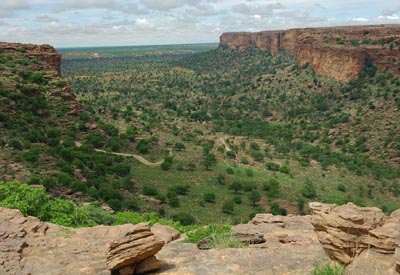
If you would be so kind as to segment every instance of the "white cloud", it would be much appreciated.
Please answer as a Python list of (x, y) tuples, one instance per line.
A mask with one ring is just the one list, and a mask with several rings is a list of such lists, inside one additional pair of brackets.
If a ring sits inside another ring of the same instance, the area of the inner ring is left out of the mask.
[(31, 6), (28, 1), (24, 0), (1, 0), (0, 5), (0, 18), (3, 17), (12, 17), (16, 11), (21, 10), (26, 10), (31, 8)]
[(64, 0), (64, 8), (71, 9), (112, 9), (116, 7), (118, 3), (114, 0)]
[(41, 22), (45, 23), (52, 22), (59, 22), (59, 19), (55, 17), (47, 15), (48, 14), (39, 14), (41, 15), (37, 15), (34, 20), (37, 22)]
[(0, 41), (15, 41), (39, 43), (48, 43), (58, 46), (123, 45), (184, 43), (205, 42), (217, 42), (222, 32), (231, 31), (256, 31), (321, 26), (369, 24), (400, 23), (400, 8), (398, 0), (387, 0), (379, 2), (375, 0), (0, 0)]
[(367, 22), (370, 20), (366, 18), (352, 18), (351, 21), (360, 22)]

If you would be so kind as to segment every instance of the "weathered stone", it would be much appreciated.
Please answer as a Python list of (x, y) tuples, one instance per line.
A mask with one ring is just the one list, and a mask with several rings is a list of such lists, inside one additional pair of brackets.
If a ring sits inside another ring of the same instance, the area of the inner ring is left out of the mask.
[(319, 239), (326, 253), (333, 259), (345, 264), (350, 264), (346, 269), (348, 274), (395, 274), (397, 258), (396, 251), (400, 238), (400, 222), (397, 211), (393, 213), (390, 217), (386, 216), (380, 209), (373, 207), (359, 207), (351, 203), (340, 206), (317, 203), (311, 203), (310, 207), (313, 212), (312, 222), (318, 234)]
[(175, 229), (169, 226), (163, 225), (156, 223), (151, 228), (151, 232), (155, 235), (161, 239), (166, 243), (168, 243), (177, 239), (180, 237), (180, 232)]
[(119, 274), (120, 275), (133, 275), (135, 272), (135, 265), (129, 265), (131, 266), (126, 266), (118, 270)]
[(141, 262), (136, 265), (135, 274), (141, 274), (156, 270), (168, 264), (165, 261), (159, 260), (154, 256), (151, 257), (147, 258)]
[(126, 233), (124, 237), (118, 240), (111, 242), (107, 254), (107, 264), (110, 270), (119, 270), (120, 268), (138, 263), (154, 255), (161, 249), (164, 244), (164, 242), (153, 234), (150, 230), (150, 226), (146, 223), (142, 223), (137, 225), (134, 229)]

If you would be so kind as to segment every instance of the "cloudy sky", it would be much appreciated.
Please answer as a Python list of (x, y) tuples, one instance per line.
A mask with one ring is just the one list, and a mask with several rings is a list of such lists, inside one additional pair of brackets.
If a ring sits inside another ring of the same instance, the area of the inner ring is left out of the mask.
[(141, 45), (217, 42), (221, 33), (228, 31), (253, 31), (308, 27), (365, 24), (400, 24), (400, 0), (238, 0), (0, 0), (0, 41), (40, 43), (46, 43), (59, 47), (84, 46)]

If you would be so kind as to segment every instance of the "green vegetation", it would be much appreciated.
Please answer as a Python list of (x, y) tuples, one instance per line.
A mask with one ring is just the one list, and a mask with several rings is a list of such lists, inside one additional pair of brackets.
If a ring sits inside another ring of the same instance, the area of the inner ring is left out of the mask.
[[(76, 201), (97, 204), (104, 203), (133, 220), (129, 213), (141, 216), (153, 212), (167, 220), (188, 224), (235, 223), (246, 222), (256, 213), (267, 210), (275, 214), (307, 214), (307, 202), (315, 200), (341, 204), (351, 201), (360, 205), (379, 206), (387, 213), (400, 207), (399, 166), (396, 160), (400, 155), (400, 125), (396, 111), (399, 105), (400, 78), (381, 70), (368, 63), (358, 79), (345, 84), (316, 75), (309, 66), (297, 67), (295, 55), (284, 51), (273, 57), (271, 53), (253, 50), (237, 52), (209, 45), (185, 46), (85, 49), (63, 49), (62, 81), (42, 62), (31, 59), (23, 52), (7, 51), (0, 56), (0, 68), (6, 72), (0, 79), (0, 143), (6, 178), (24, 178), (29, 184), (42, 185), (49, 193), (69, 195)], [(66, 82), (70, 85), (83, 107), (74, 113), (75, 101), (63, 93)], [(94, 223), (111, 223), (110, 219), (91, 208)], [(90, 57), (95, 52), (99, 53), (99, 58)], [(144, 161), (129, 155), (139, 155)], [(342, 40), (345, 45), (352, 42)]]
[(313, 270), (312, 269), (311, 275), (343, 275), (344, 273), (344, 267), (338, 265), (338, 264), (331, 262), (333, 263), (317, 264), (316, 264)]

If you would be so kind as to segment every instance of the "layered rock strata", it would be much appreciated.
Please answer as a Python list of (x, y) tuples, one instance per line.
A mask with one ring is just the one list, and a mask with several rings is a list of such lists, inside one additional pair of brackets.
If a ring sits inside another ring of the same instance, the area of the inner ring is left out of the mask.
[(390, 216), (386, 216), (379, 208), (373, 207), (359, 207), (351, 203), (339, 206), (332, 204), (311, 203), (310, 207), (313, 213), (311, 221), (318, 235), (319, 240), (328, 256), (344, 264), (352, 264), (347, 268), (356, 274), (373, 274), (377, 270), (384, 273), (377, 274), (395, 274), (395, 270), (400, 270), (399, 252), (400, 232), (400, 210), (393, 212)]
[(279, 31), (266, 31), (255, 33), (236, 32), (222, 34), (220, 38), (220, 45), (228, 47), (232, 49), (243, 50), (255, 48), (264, 51), (270, 51), (274, 55), (284, 50), (290, 51), (296, 53), (298, 58), (298, 64), (301, 66), (308, 63), (317, 73), (334, 79), (340, 81), (347, 82), (358, 77), (359, 71), (366, 65), (368, 61), (372, 61), (377, 67), (388, 70), (395, 74), (400, 75), (400, 25), (378, 25), (376, 26), (362, 26), (319, 28), (295, 29)]

